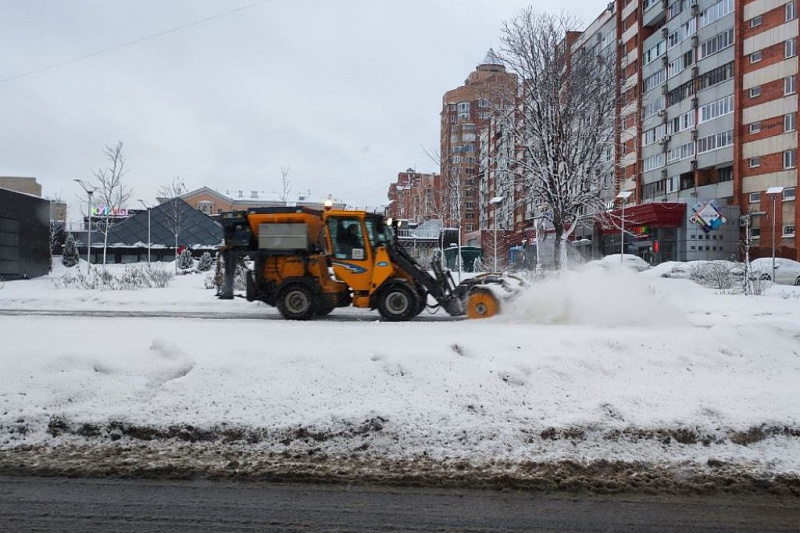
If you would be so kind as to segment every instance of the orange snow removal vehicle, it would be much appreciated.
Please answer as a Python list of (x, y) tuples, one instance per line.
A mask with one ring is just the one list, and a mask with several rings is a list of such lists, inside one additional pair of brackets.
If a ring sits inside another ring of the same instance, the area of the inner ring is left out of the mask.
[(285, 319), (306, 320), (329, 314), (334, 308), (351, 306), (378, 310), (384, 321), (405, 321), (414, 318), (427, 308), (434, 312), (440, 307), (453, 316), (466, 315), (471, 318), (488, 318), (500, 312), (501, 304), (518, 292), (522, 280), (499, 274), (481, 274), (456, 285), (449, 271), (445, 271), (437, 260), (432, 262), (432, 274), (422, 267), (399, 243), (390, 224), (383, 216), (360, 211), (326, 209), (322, 211), (301, 207), (271, 207), (225, 213), (221, 215), (225, 241), (223, 250), (224, 276), (221, 298), (232, 299), (236, 265), (253, 265), (245, 270), (246, 298), (276, 306)]

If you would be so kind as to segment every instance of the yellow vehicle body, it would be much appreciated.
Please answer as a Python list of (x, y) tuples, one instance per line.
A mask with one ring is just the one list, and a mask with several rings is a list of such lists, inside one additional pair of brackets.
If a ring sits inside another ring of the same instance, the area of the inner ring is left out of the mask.
[(492, 293), (468, 280), (457, 287), (441, 269), (434, 268), (435, 277), (422, 268), (397, 242), (382, 216), (361, 211), (333, 210), (317, 211), (306, 208), (258, 208), (245, 212), (223, 213), (222, 220), (225, 237), (225, 285), (221, 298), (233, 298), (232, 282), (236, 263), (247, 257), (253, 262), (253, 269), (247, 276), (247, 299), (260, 300), (277, 307), (285, 318), (303, 320), (330, 313), (334, 308), (352, 305), (361, 308), (378, 309), (384, 320), (397, 321), (408, 320), (418, 315), (427, 305), (429, 295), (450, 314), (456, 316), (467, 314), (471, 317), (484, 318), (498, 313), (499, 305)]

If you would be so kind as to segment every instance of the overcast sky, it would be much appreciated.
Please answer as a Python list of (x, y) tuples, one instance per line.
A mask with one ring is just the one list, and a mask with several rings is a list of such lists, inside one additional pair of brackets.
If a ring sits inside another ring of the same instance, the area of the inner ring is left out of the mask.
[[(501, 23), (529, 4), (542, 11), (562, 6), (589, 23), (605, 8), (606, 0), (572, 0), (566, 2), (511, 0), (270, 0), (196, 25), (64, 65), (0, 83), (0, 175), (36, 176), (48, 196), (61, 195), (66, 202), (76, 204), (78, 189), (72, 178), (91, 178), (92, 170), (103, 164), (102, 146), (124, 140), (128, 166), (127, 182), (135, 189), (134, 197), (152, 201), (159, 186), (179, 175), (191, 190), (205, 185), (223, 191), (278, 191), (281, 166), (289, 166), (294, 194), (310, 189), (314, 199), (333, 195), (353, 205), (370, 206), (385, 203), (389, 183), (405, 168), (438, 171), (421, 147), (438, 147), (440, 106), (443, 93), (462, 84), (490, 47), (498, 47)], [(257, 0), (0, 0), (0, 81), (253, 4)]]

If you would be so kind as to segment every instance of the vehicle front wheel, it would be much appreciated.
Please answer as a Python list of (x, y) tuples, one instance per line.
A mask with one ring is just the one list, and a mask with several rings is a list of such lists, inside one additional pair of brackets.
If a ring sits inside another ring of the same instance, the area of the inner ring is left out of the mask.
[(795, 286), (800, 286), (800, 277), (798, 277), (795, 281)]
[(286, 319), (293, 320), (307, 320), (317, 316), (320, 303), (318, 298), (311, 288), (306, 285), (299, 283), (294, 283), (283, 288), (278, 297), (277, 307), (282, 316)]
[(406, 321), (416, 316), (419, 307), (418, 296), (407, 286), (400, 284), (394, 284), (383, 291), (378, 302), (378, 310), (382, 318), (387, 321)]

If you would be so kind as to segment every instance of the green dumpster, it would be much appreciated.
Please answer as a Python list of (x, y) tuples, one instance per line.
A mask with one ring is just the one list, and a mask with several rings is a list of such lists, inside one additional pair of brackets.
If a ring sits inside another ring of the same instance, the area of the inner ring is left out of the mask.
[[(480, 247), (462, 246), (461, 251), (462, 264), (463, 266), (462, 270), (466, 272), (474, 272), (476, 260), (483, 257), (483, 251)], [(456, 261), (458, 253), (458, 247), (451, 247), (444, 250), (444, 255), (447, 268), (451, 270), (457, 270), (458, 268)]]

